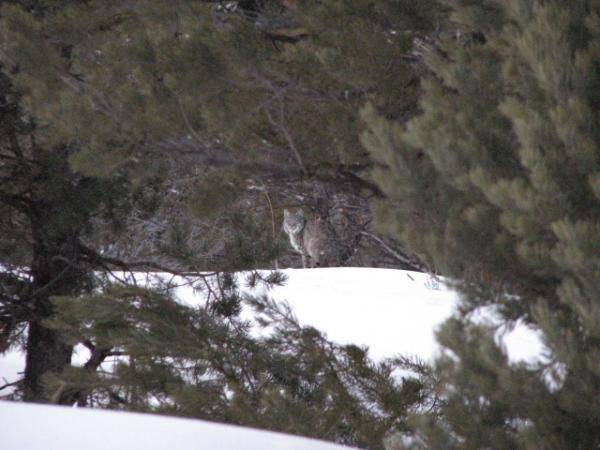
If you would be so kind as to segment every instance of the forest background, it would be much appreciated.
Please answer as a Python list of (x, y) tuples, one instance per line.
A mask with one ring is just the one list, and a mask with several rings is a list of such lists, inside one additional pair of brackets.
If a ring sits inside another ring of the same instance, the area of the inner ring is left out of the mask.
[[(25, 373), (12, 397), (18, 399), (168, 413), (288, 431), (370, 448), (593, 448), (600, 444), (600, 259), (600, 127), (600, 4), (591, 0), (403, 1), (399, 0), (101, 1), (0, 1), (0, 350), (22, 345), (27, 355)], [(439, 341), (450, 351), (432, 366), (405, 359), (374, 364), (359, 348), (332, 345), (315, 330), (304, 329), (268, 298), (243, 298), (235, 271), (250, 270), (249, 284), (282, 282), (281, 274), (255, 271), (300, 264), (280, 229), (284, 208), (297, 208), (327, 224), (335, 265), (395, 267), (444, 275), (462, 292), (461, 310), (440, 330)], [(494, 307), (508, 324), (522, 319), (540, 329), (549, 352), (546, 364), (511, 364), (493, 339), (493, 331), (470, 320), (481, 307)], [(194, 310), (173, 302), (168, 289), (148, 289), (114, 280), (115, 271), (159, 271), (206, 281), (207, 304)], [(242, 301), (254, 305), (280, 324), (279, 332), (267, 338), (253, 338), (239, 315)], [(74, 344), (86, 344), (92, 356), (82, 369), (70, 366)], [(124, 362), (111, 374), (99, 370), (104, 359), (120, 355)], [(398, 381), (392, 374), (396, 368), (410, 367), (416, 376)]]

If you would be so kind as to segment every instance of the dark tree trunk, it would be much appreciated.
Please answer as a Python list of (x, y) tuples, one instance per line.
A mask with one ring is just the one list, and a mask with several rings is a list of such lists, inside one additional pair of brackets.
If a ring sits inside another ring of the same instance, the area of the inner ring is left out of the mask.
[[(21, 273), (2, 270), (0, 274), (2, 300), (0, 304), (0, 351), (8, 347), (14, 327), (23, 323), (28, 323), (25, 372), (22, 385), (24, 399), (28, 401), (46, 401), (42, 377), (48, 373), (59, 373), (71, 363), (72, 347), (63, 342), (57, 332), (47, 327), (45, 322), (53, 313), (52, 297), (80, 295), (88, 287), (92, 268), (80, 261), (80, 235), (89, 227), (91, 214), (100, 204), (103, 192), (95, 180), (73, 172), (69, 164), (69, 159), (73, 149), (68, 146), (45, 147), (37, 145), (34, 134), (35, 126), (19, 108), (19, 96), (12, 86), (10, 78), (0, 73), (0, 145), (3, 155), (0, 165), (0, 206), (3, 217), (1, 232), (7, 232), (8, 252), (2, 247), (0, 256), (8, 258), (9, 266), (17, 267), (30, 266), (30, 279), (24, 280)], [(14, 260), (10, 244), (19, 242), (20, 249)], [(20, 220), (13, 220), (14, 236), (8, 225), (15, 216)], [(0, 236), (4, 246), (5, 236)]]
[(55, 232), (61, 228), (60, 217), (54, 217), (58, 222), (53, 224), (46, 214), (33, 222), (32, 227), (34, 243), (32, 268), (33, 288), (31, 299), (33, 304), (31, 319), (29, 323), (24, 382), (24, 397), (25, 401), (42, 402), (47, 401), (47, 394), (44, 393), (43, 376), (48, 373), (59, 373), (71, 363), (72, 347), (61, 340), (59, 333), (45, 326), (44, 320), (49, 318), (53, 313), (52, 297), (78, 295), (83, 287), (86, 275), (79, 262), (79, 232), (71, 229), (69, 234)]
[(67, 345), (60, 340), (58, 333), (45, 327), (40, 323), (42, 319), (46, 318), (51, 314), (51, 310), (49, 300), (45, 299), (39, 306), (49, 311), (48, 315), (40, 316), (38, 320), (30, 322), (27, 346), (27, 352), (24, 382), (24, 399), (27, 401), (40, 402), (46, 400), (42, 380), (44, 374), (52, 372), (57, 373), (61, 371), (71, 363), (72, 346)]

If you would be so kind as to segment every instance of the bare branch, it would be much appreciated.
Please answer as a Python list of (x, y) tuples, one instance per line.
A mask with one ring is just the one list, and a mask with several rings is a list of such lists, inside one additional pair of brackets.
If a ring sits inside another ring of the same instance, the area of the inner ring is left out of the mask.
[(20, 379), (16, 381), (12, 382), (6, 382), (6, 379), (3, 378), (3, 379), (6, 383), (4, 385), (0, 386), (0, 391), (10, 387), (15, 386), (22, 384), (23, 380), (24, 379)]
[(412, 270), (415, 270), (421, 272), (430, 272), (426, 265), (418, 261), (415, 257), (404, 254), (399, 251), (395, 250), (382, 239), (379, 237), (369, 232), (365, 231), (361, 231), (361, 234), (365, 236), (378, 243), (385, 251), (396, 259), (403, 264)]

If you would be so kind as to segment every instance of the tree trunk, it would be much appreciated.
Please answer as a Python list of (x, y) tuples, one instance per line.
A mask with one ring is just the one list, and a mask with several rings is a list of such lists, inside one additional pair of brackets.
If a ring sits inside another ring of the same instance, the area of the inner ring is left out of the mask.
[(63, 342), (57, 332), (45, 326), (43, 322), (53, 314), (52, 296), (60, 296), (79, 295), (86, 275), (79, 263), (79, 247), (78, 232), (74, 230), (66, 236), (62, 233), (52, 235), (53, 227), (46, 219), (37, 223), (32, 223), (34, 243), (32, 268), (33, 288), (31, 299), (33, 304), (31, 321), (29, 321), (26, 362), (24, 378), (24, 397), (25, 401), (42, 402), (48, 401), (44, 392), (43, 375), (50, 373), (60, 373), (66, 366), (70, 365), (73, 347)]
[(24, 382), (24, 398), (26, 401), (41, 402), (46, 401), (42, 380), (43, 375), (51, 372), (58, 373), (71, 363), (72, 346), (67, 345), (60, 340), (58, 333), (43, 326), (40, 322), (51, 315), (51, 307), (48, 299), (46, 299), (42, 307), (50, 312), (44, 316), (40, 315), (39, 319), (30, 322), (27, 346), (27, 352)]

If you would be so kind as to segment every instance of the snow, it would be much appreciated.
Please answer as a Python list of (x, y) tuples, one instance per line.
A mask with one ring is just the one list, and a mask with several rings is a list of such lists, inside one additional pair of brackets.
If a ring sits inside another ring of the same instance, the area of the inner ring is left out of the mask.
[[(285, 285), (271, 289), (267, 292), (275, 300), (288, 302), (302, 325), (310, 325), (326, 333), (328, 338), (341, 344), (354, 344), (369, 347), (369, 355), (376, 360), (397, 355), (414, 356), (430, 362), (440, 351), (435, 338), (435, 330), (454, 311), (458, 298), (456, 293), (444, 286), (443, 282), (433, 279), (428, 275), (421, 273), (389, 269), (359, 268), (321, 268), (317, 269), (288, 269), (283, 271), (288, 278)], [(522, 324), (518, 324), (513, 330), (498, 333), (497, 339), (506, 347), (510, 360), (532, 362), (540, 359), (543, 349), (538, 333)], [(24, 366), (24, 356), (17, 352), (8, 352), (0, 356), (0, 381), (9, 382), (17, 379)], [(197, 293), (188, 285), (177, 288), (177, 296), (186, 304), (199, 304), (202, 300), (202, 295)], [(74, 364), (83, 364), (88, 351), (81, 345), (74, 357)], [(264, 288), (249, 291), (255, 294), (265, 293)], [(493, 314), (489, 312), (488, 322), (494, 322)]]
[(7, 402), (0, 402), (0, 434), (2, 438), (1, 449), (6, 450), (118, 450), (300, 450), (348, 450), (348, 447), (305, 438), (198, 420), (183, 419), (146, 414), (131, 413)]
[[(319, 269), (285, 270), (288, 280), (284, 286), (272, 288), (266, 293), (276, 300), (288, 302), (302, 325), (309, 325), (325, 332), (329, 339), (342, 344), (354, 344), (369, 347), (369, 355), (376, 360), (401, 354), (431, 361), (441, 351), (435, 340), (435, 332), (439, 325), (454, 312), (458, 298), (457, 294), (426, 274), (388, 269), (352, 268), (323, 268)], [(121, 449), (216, 449), (257, 450), (282, 449), (331, 450), (342, 447), (314, 441), (205, 422), (126, 413), (84, 410), (0, 402), (0, 433), (3, 449)], [(532, 363), (543, 358), (543, 347), (538, 332), (518, 323), (513, 330), (498, 330), (497, 339), (507, 350), (510, 360)], [(0, 356), (0, 384), (16, 380), (24, 365), (24, 355), (13, 351)], [(187, 285), (176, 290), (183, 303), (194, 304), (202, 303), (202, 296)], [(82, 345), (74, 356), (74, 363), (84, 363), (87, 352)], [(495, 323), (493, 312), (484, 313), (483, 321)], [(249, 293), (265, 294), (265, 288), (256, 288)]]
[[(284, 271), (288, 277), (287, 285), (270, 290), (269, 295), (276, 300), (288, 302), (301, 323), (325, 331), (330, 339), (339, 343), (369, 346), (369, 354), (373, 359), (379, 360), (399, 354), (407, 356), (412, 355), (431, 362), (441, 351), (435, 337), (436, 330), (454, 312), (458, 302), (458, 294), (446, 287), (443, 281), (422, 273), (389, 269), (355, 268), (321, 268), (323, 269), (297, 270), (291, 269)], [(541, 359), (544, 350), (538, 331), (519, 322), (511, 329), (500, 327), (496, 335), (496, 341), (505, 347), (510, 361), (532, 363)], [(489, 308), (484, 315), (480, 315), (480, 322), (495, 326), (501, 321)]]
[(24, 356), (21, 352), (13, 351), (9, 351), (3, 354), (0, 354), (0, 384), (2, 384), (14, 381), (19, 378), (19, 374), (24, 368), (25, 361), (24, 360)]
[(416, 356), (431, 361), (437, 350), (434, 331), (452, 312), (457, 300), (456, 294), (440, 286), (437, 290), (430, 287), (434, 283), (427, 274), (387, 269), (341, 268), (323, 268), (307, 270), (285, 270), (288, 280), (285, 286), (272, 289), (269, 293), (272, 298), (288, 302), (302, 325), (309, 325), (325, 332), (330, 339), (342, 344), (368, 345), (371, 357), (377, 360), (399, 354)]

